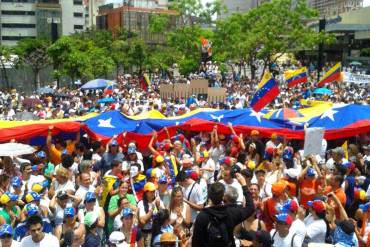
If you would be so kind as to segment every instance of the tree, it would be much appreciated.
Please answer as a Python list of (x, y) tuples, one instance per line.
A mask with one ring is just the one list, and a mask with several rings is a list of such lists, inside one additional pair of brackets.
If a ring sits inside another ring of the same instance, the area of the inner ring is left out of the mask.
[(132, 38), (134, 39), (130, 39), (128, 54), (130, 64), (136, 66), (138, 70), (138, 73), (141, 74), (143, 70), (147, 57), (147, 47), (143, 40), (136, 38)]
[(111, 57), (114, 63), (116, 70), (116, 76), (118, 76), (120, 68), (123, 68), (124, 72), (129, 66), (129, 60), (128, 56), (129, 46), (128, 42), (124, 40), (118, 39), (119, 40), (114, 40), (112, 44)]
[[(331, 36), (323, 32), (318, 33), (306, 25), (307, 21), (311, 20), (318, 15), (315, 10), (308, 8), (304, 0), (298, 0), (296, 5), (293, 5), (291, 0), (272, 0), (274, 1), (264, 3), (258, 7), (254, 8), (243, 14), (233, 15), (225, 20), (220, 21), (216, 24), (215, 37), (215, 54), (220, 53), (219, 57), (222, 59), (239, 59), (247, 62), (253, 69), (256, 60), (262, 61), (264, 70), (271, 64), (275, 62), (279, 57), (288, 52), (293, 52), (304, 49), (314, 49), (316, 45), (322, 42), (328, 43), (332, 40)], [(252, 76), (255, 71), (252, 70)], [(227, 51), (224, 47), (228, 47)]]
[(27, 38), (19, 41), (15, 49), (16, 54), (19, 56), (19, 63), (27, 65), (32, 69), (34, 76), (34, 88), (37, 89), (40, 85), (40, 81), (39, 74), (41, 70), (50, 64), (50, 59), (48, 55), (47, 50), (50, 45), (50, 41), (48, 39), (40, 38)]
[(9, 80), (7, 73), (6, 67), (6, 63), (12, 62), (11, 59), (11, 48), (3, 45), (0, 45), (0, 63), (3, 76), (5, 82), (5, 86), (8, 88), (10, 87)]

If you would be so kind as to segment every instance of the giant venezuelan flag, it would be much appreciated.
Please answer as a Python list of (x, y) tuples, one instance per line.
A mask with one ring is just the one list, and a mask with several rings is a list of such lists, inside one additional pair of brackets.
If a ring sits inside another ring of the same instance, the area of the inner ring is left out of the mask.
[(294, 70), (289, 70), (284, 72), (284, 77), (287, 84), (289, 88), (291, 88), (301, 83), (305, 83), (308, 81), (307, 72), (306, 68), (305, 67), (300, 69)]
[(328, 71), (327, 71), (318, 83), (318, 85), (316, 86), (320, 87), (324, 86), (326, 83), (330, 83), (335, 81), (339, 81), (341, 77), (341, 64), (340, 62), (335, 65)]
[(257, 90), (252, 99), (251, 103), (251, 107), (252, 107), (254, 111), (258, 112), (262, 109), (276, 97), (278, 96), (279, 92), (278, 84), (277, 82), (272, 76), (269, 72), (266, 72), (263, 77), (261, 81), (258, 85)]

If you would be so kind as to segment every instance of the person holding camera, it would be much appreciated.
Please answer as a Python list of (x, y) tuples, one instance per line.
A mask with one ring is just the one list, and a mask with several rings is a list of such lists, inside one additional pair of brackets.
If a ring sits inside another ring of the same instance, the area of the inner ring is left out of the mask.
[(229, 189), (228, 188), (228, 187), (232, 187), (236, 189), (238, 194), (237, 203), (238, 203), (242, 204), (244, 200), (243, 199), (243, 192), (241, 184), (238, 181), (235, 176), (237, 172), (240, 172), (240, 168), (236, 165), (223, 165), (222, 174), (222, 178), (219, 182), (223, 184), (225, 186), (225, 190)]

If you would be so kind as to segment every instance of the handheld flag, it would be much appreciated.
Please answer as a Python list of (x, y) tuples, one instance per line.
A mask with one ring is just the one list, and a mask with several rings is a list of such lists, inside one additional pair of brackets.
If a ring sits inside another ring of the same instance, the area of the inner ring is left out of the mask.
[(140, 85), (143, 90), (147, 90), (151, 85), (150, 79), (149, 78), (147, 74), (144, 74), (140, 79)]
[(104, 90), (104, 95), (109, 95), (113, 94), (113, 83), (111, 82), (109, 82), (108, 81), (107, 86)]
[(307, 72), (306, 68), (305, 67), (300, 69), (294, 70), (289, 70), (284, 72), (284, 77), (286, 81), (289, 88), (291, 88), (301, 83), (305, 83), (308, 81)]
[(318, 83), (318, 85), (316, 86), (320, 87), (324, 86), (326, 83), (330, 83), (335, 81), (339, 81), (341, 77), (341, 64), (340, 62), (335, 65), (328, 71), (327, 71)]
[(278, 83), (272, 76), (269, 72), (266, 72), (263, 77), (261, 81), (258, 85), (257, 90), (254, 95), (251, 102), (250, 106), (252, 107), (254, 111), (259, 112), (264, 107), (278, 96), (279, 92)]
[(349, 157), (347, 156), (349, 156), (348, 151), (348, 141), (345, 141), (341, 147), (343, 148), (346, 160), (347, 158), (347, 161)]

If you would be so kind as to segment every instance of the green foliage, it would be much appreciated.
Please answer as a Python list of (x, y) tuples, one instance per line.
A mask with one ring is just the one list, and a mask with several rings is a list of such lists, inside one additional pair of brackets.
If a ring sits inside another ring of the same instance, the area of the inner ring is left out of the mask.
[(149, 21), (149, 31), (153, 33), (164, 33), (168, 30), (170, 18), (170, 16), (166, 14), (154, 14), (150, 16)]
[(50, 45), (50, 41), (47, 39), (39, 38), (33, 39), (35, 38), (27, 38), (19, 41), (16, 46), (14, 52), (19, 56), (18, 63), (20, 65), (24, 64), (29, 66), (33, 70), (34, 74), (34, 86), (36, 90), (39, 86), (39, 74), (40, 70), (44, 68), (50, 64), (50, 58), (48, 55), (47, 50)]
[(361, 48), (360, 54), (361, 56), (370, 57), (370, 47), (362, 49)]

